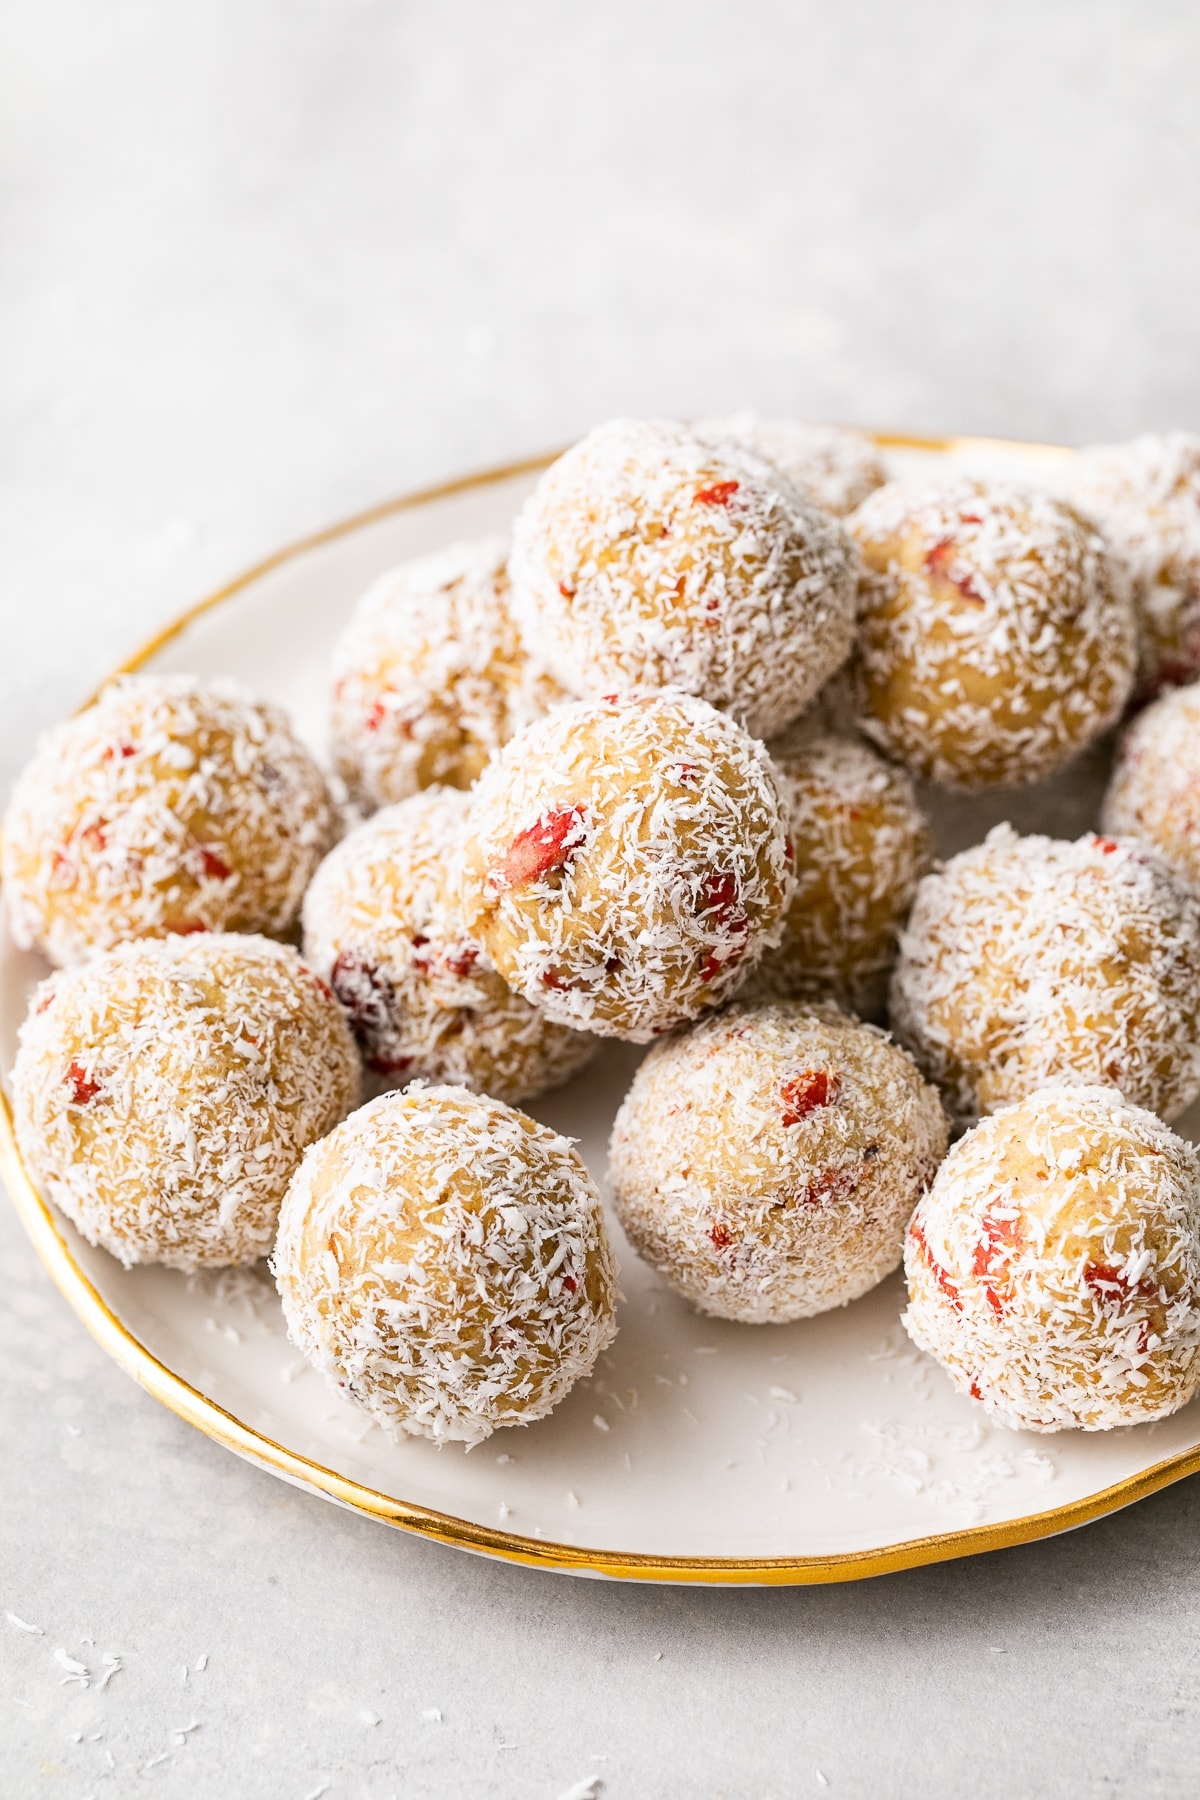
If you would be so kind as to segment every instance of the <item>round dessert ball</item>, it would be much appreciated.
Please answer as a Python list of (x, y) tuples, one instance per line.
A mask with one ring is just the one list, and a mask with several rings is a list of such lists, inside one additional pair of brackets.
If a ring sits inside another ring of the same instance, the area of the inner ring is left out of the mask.
[(1200, 1094), (1200, 909), (1155, 856), (1132, 842), (1091, 835), (1074, 842), (1018, 834), (1001, 824), (981, 844), (956, 856), (921, 880), (889, 992), (891, 1025), (944, 1095), (953, 1118), (966, 1124), (1063, 1077), (1113, 1084), (1131, 1101), (1172, 1119)]
[(466, 795), (449, 788), (421, 793), (380, 812), (347, 835), (320, 867), (305, 899), (303, 914), (305, 958), (330, 984), (346, 1010), (369, 1070), (385, 1085), (401, 1085), (413, 1077), (470, 1088), (512, 1103), (567, 1081), (585, 1064), (595, 1048), (594, 1040), (558, 1024), (510, 990), (466, 932), (457, 906), (446, 892), (445, 872), (455, 857), (469, 803)]
[(766, 459), (797, 485), (824, 511), (838, 518), (846, 517), (888, 478), (878, 450), (868, 435), (852, 428), (760, 419), (747, 412), (726, 418), (700, 421), (695, 431), (707, 441), (724, 439), (740, 443)]
[(367, 809), (395, 802), (434, 784), (469, 789), (490, 757), (515, 731), (565, 697), (558, 683), (535, 663), (522, 642), (510, 609), (505, 540), (467, 543), (409, 562), (378, 578), (362, 596), (334, 652), (332, 740), (335, 763), (353, 798)]
[(707, 443), (681, 424), (619, 420), (596, 429), (546, 471), (516, 522), (511, 565), (514, 609), (527, 635), (565, 686), (582, 695), (609, 687), (677, 687), (725, 708), (755, 733), (770, 734), (788, 723), (849, 654), (854, 632), (856, 559), (846, 534), (763, 459), (736, 443)]
[(862, 585), (859, 644), (854, 673), (861, 731), (915, 774), (950, 787), (970, 790), (1031, 782), (1069, 762), (1118, 718), (1133, 685), (1137, 633), (1128, 586), (1098, 531), (1064, 502), (1043, 494), (959, 479), (942, 487), (913, 488), (892, 482), (870, 496), (848, 522), (869, 572)]
[(836, 1001), (864, 1018), (881, 1019), (885, 1010), (889, 975), (897, 954), (899, 934), (919, 882), (933, 856), (930, 829), (907, 776), (861, 743), (831, 734), (798, 737), (791, 747), (771, 746), (787, 808), (795, 862), (796, 886), (778, 946), (766, 952), (750, 980), (755, 994)]
[(1139, 693), (1148, 698), (1164, 685), (1189, 682), (1200, 675), (1200, 435), (1180, 432), (1144, 435), (1126, 444), (1094, 448), (1079, 455), (1070, 477), (1072, 492), (1080, 507), (1096, 518), (1131, 575), (1139, 628)]
[(457, 875), (456, 897), (468, 933), (511, 987), (561, 1025), (644, 1042), (725, 999), (777, 934), (792, 889), (785, 812), (772, 764), (764, 748), (728, 717), (692, 696), (669, 690), (583, 702), (559, 709), (512, 740), (487, 769), (476, 789)]
[(1101, 819), (1106, 833), (1136, 839), (1152, 847), (1182, 884), (1200, 894), (1200, 684), (1169, 690), (1135, 719), (1121, 740)]
[(960, 1391), (975, 1398), (1000, 1424), (1046, 1433), (1070, 1427), (1098, 1430), (1164, 1417), (1187, 1403), (1200, 1383), (1200, 1161), (1195, 1150), (1158, 1119), (1104, 1086), (1061, 1086), (1037, 1092), (979, 1124), (951, 1150), (911, 1220), (904, 1249), (910, 1301), (903, 1321), (914, 1342), (938, 1361)]
[(421, 1087), (383, 1095), (359, 1110), (307, 1154), (285, 1198), (273, 1264), (290, 1336), (319, 1370), (390, 1432), (475, 1444), (500, 1426), (527, 1424), (549, 1413), (615, 1337), (616, 1271), (594, 1185), (570, 1141), (495, 1100), (456, 1087)]
[(610, 1174), (618, 1215), (633, 1245), (676, 1291), (705, 1313), (757, 1325), (808, 1317), (859, 1298), (899, 1265), (906, 1221), (947, 1148), (948, 1126), (938, 1098), (907, 1055), (876, 1028), (851, 1020), (831, 1006), (780, 1002), (758, 1006), (739, 1003), (658, 1044), (643, 1062), (615, 1121), (610, 1151)]
[(277, 707), (253, 700), (234, 686), (178, 676), (136, 676), (115, 682), (90, 706), (52, 731), (16, 782), (4, 823), (0, 870), (13, 936), (22, 947), (38, 946), (55, 964), (69, 964), (128, 939), (212, 930), (285, 933), (294, 925), (309, 878), (337, 835), (337, 818), (322, 775)]
[(29, 1174), (86, 1238), (126, 1264), (159, 1263), (186, 1270), (248, 1262), (266, 1255), (273, 1242), (280, 1202), (304, 1150), (341, 1120), (358, 1098), (360, 1064), (346, 1022), (330, 991), (290, 948), (257, 936), (217, 934), (128, 943), (41, 984), (21, 1033), (14, 1078), (14, 1111), (18, 1144)]

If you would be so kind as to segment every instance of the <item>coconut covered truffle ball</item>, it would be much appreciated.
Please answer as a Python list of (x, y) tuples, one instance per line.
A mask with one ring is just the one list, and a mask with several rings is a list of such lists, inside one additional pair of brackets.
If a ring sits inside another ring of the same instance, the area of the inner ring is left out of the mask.
[(953, 1117), (966, 1124), (1062, 1077), (1111, 1083), (1131, 1101), (1171, 1119), (1200, 1094), (1200, 909), (1154, 855), (1131, 842), (1091, 835), (1074, 842), (1016, 834), (1008, 825), (994, 827), (982, 844), (953, 858), (920, 882), (891, 984), (890, 1013), (892, 1027), (943, 1092)]
[(750, 1323), (785, 1322), (843, 1305), (865, 1293), (899, 1265), (907, 1218), (946, 1150), (948, 1126), (939, 1101), (908, 1056), (877, 1029), (849, 1019), (834, 1007), (784, 1002), (759, 1006), (737, 1004), (656, 1046), (642, 1064), (614, 1122), (609, 1169), (618, 1213), (631, 1242), (673, 1288), (705, 1313)]
[(14, 1077), (14, 1115), (20, 1152), (31, 1177), (88, 1240), (127, 1264), (160, 1263), (186, 1270), (242, 1263), (264, 1256), (272, 1245), (281, 1199), (306, 1147), (339, 1122), (358, 1098), (360, 1061), (334, 996), (290, 948), (257, 936), (216, 935), (128, 943), (41, 984), (22, 1030)]
[(1180, 432), (1144, 435), (1126, 444), (1098, 448), (1081, 453), (1070, 475), (1072, 491), (1080, 507), (1098, 520), (1131, 575), (1139, 628), (1139, 692), (1149, 698), (1163, 685), (1189, 682), (1200, 675), (1200, 435)]
[(1185, 886), (1200, 894), (1200, 685), (1171, 689), (1139, 715), (1122, 738), (1103, 810), (1103, 828), (1108, 834), (1138, 839), (1151, 847)]
[(465, 1086), (513, 1103), (561, 1083), (579, 1070), (592, 1054), (595, 1041), (554, 1022), (509, 989), (466, 933), (458, 909), (445, 892), (445, 873), (455, 855), (469, 804), (467, 796), (450, 788), (417, 795), (377, 814), (349, 834), (321, 865), (306, 897), (303, 914), (305, 959), (328, 981), (347, 1012), (369, 1070), (389, 1086), (417, 1078)]
[(616, 1274), (595, 1187), (569, 1141), (495, 1100), (452, 1087), (419, 1088), (383, 1096), (362, 1108), (307, 1155), (285, 1198), (273, 1264), (290, 1336), (318, 1369), (391, 1433), (476, 1443), (501, 1426), (527, 1424), (547, 1415), (613, 1340)]
[(367, 808), (393, 803), (434, 784), (469, 789), (490, 757), (515, 731), (565, 697), (558, 683), (537, 665), (523, 645), (510, 609), (505, 540), (465, 543), (405, 564), (378, 578), (361, 598), (334, 652), (332, 739), (335, 764), (354, 799)]
[(777, 934), (792, 889), (785, 811), (767, 751), (731, 719), (689, 695), (666, 691), (578, 703), (558, 710), (511, 741), (478, 783), (457, 873), (456, 897), (466, 928), (510, 986), (561, 1024), (637, 1041), (646, 1041), (725, 999)]
[(749, 982), (755, 994), (836, 1001), (863, 1017), (881, 1019), (885, 1008), (889, 975), (897, 954), (898, 938), (919, 880), (931, 864), (932, 838), (908, 777), (863, 744), (832, 735), (814, 734), (787, 747), (771, 746), (786, 804), (795, 861), (796, 886), (778, 946), (766, 952)]
[(1040, 1091), (981, 1123), (952, 1149), (913, 1216), (904, 1248), (910, 1301), (903, 1321), (914, 1342), (938, 1361), (959, 1390), (981, 1402), (996, 1420), (1012, 1427), (1047, 1432), (1071, 1427), (1099, 1430), (1160, 1418), (1185, 1405), (1200, 1384), (1200, 1157), (1159, 1119), (1127, 1103), (1112, 1088), (1066, 1086)]
[(253, 700), (231, 684), (203, 683), (184, 676), (138, 676), (117, 681), (96, 702), (51, 732), (17, 781), (5, 818), (0, 868), (13, 936), (22, 947), (38, 946), (56, 964), (68, 964), (127, 939), (212, 930), (283, 933), (294, 925), (309, 877), (336, 837), (337, 820), (323, 777), (276, 707)]
[(888, 478), (878, 450), (866, 434), (852, 428), (760, 419), (747, 412), (727, 418), (700, 421), (695, 431), (706, 440), (729, 440), (742, 444), (766, 459), (798, 486), (824, 511), (838, 518), (846, 517)]
[(870, 573), (862, 586), (859, 645), (854, 670), (860, 729), (889, 755), (920, 776), (953, 788), (978, 789), (1031, 782), (1069, 762), (1118, 718), (1133, 685), (1137, 635), (1128, 587), (1098, 531), (1065, 503), (1045, 494), (963, 480), (924, 490), (892, 482), (870, 496), (848, 522)]
[(513, 606), (525, 632), (565, 686), (582, 695), (613, 687), (677, 687), (727, 709), (754, 733), (770, 734), (786, 725), (846, 658), (853, 639), (857, 560), (843, 531), (758, 455), (734, 443), (707, 443), (679, 423), (618, 420), (597, 429), (566, 453), (546, 472), (516, 521), (512, 553)]

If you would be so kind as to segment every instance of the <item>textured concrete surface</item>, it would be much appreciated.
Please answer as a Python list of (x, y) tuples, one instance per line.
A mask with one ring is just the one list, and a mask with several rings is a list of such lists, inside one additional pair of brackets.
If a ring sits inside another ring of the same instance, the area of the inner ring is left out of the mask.
[[(603, 6), (536, 0), (210, 0), (189, 7), (12, 0), (0, 19), (0, 787), (46, 724), (158, 621), (277, 543), (385, 494), (563, 440), (612, 412), (759, 410), (1074, 441), (1200, 420), (1199, 14), (1183, 0), (1009, 0), (1005, 6), (882, 0), (610, 0)], [(577, 1583), (491, 1565), (385, 1532), (253, 1472), (161, 1410), (108, 1364), (49, 1286), (6, 1207), (0, 1228), (0, 1602), (45, 1635), (0, 1622), (0, 1792), (3, 1796), (478, 1797), (555, 1800), (595, 1776), (606, 1800), (778, 1800), (791, 1795), (1185, 1795), (1196, 1791), (1200, 1488), (1192, 1482), (1059, 1542), (849, 1587), (779, 1593), (654, 1591)], [(124, 1658), (106, 1689), (70, 1680), (58, 1649), (103, 1672), (105, 1652)]]

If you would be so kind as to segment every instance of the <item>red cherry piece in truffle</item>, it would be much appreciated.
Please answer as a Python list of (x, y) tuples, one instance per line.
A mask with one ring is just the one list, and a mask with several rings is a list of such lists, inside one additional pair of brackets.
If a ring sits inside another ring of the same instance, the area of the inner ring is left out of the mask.
[(82, 1106), (91, 1104), (101, 1092), (101, 1083), (88, 1076), (86, 1072), (78, 1062), (72, 1062), (67, 1069), (64, 1079), (70, 1091), (72, 1104)]
[(694, 503), (717, 506), (729, 506), (740, 485), (738, 480), (726, 480), (698, 490), (694, 496)]
[(523, 886), (563, 867), (580, 846), (582, 838), (582, 821), (578, 808), (560, 808), (547, 811), (531, 826), (518, 833), (511, 843), (498, 873), (500, 883), (507, 887)]
[(219, 881), (225, 881), (231, 877), (232, 871), (222, 857), (207, 846), (199, 846), (199, 856), (204, 876)]
[(789, 1127), (799, 1123), (812, 1112), (835, 1102), (840, 1091), (840, 1081), (826, 1071), (809, 1069), (802, 1072), (784, 1083), (780, 1091), (782, 1104), (781, 1115), (784, 1126)]
[(956, 546), (953, 538), (942, 538), (927, 552), (925, 562), (935, 576), (953, 586), (965, 598), (977, 604), (984, 604), (987, 596), (977, 588), (970, 573), (960, 570), (956, 571), (953, 566)]
[(938, 1287), (949, 1301), (955, 1311), (962, 1312), (962, 1306), (958, 1290), (943, 1267), (933, 1256), (920, 1223), (915, 1218), (909, 1228), (909, 1235), (929, 1270)]

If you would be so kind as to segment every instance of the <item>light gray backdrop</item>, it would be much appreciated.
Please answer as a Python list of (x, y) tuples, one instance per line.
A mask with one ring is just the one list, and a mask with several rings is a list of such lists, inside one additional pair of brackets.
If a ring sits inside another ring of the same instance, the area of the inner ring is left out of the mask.
[[(146, 0), (10, 0), (0, 16), (0, 618), (0, 787), (48, 723), (157, 622), (279, 542), (410, 485), (554, 444), (617, 412), (698, 413), (730, 408), (1073, 441), (1200, 421), (1200, 11), (1186, 0), (837, 0), (208, 0), (165, 7)], [(777, 1799), (794, 1795), (1183, 1795), (1196, 1792), (1200, 1489), (1192, 1482), (1061, 1541), (860, 1585), (812, 1591), (685, 1592), (580, 1583), (488, 1564), (371, 1526), (244, 1467), (143, 1396), (103, 1358), (40, 1273), (10, 1211), (0, 1208), (0, 1602), (46, 1635), (0, 1623), (0, 1794), (289, 1800), (440, 1796), (554, 1800), (593, 1775), (607, 1800)], [(106, 1691), (82, 1690), (53, 1655), (125, 1658)]]

